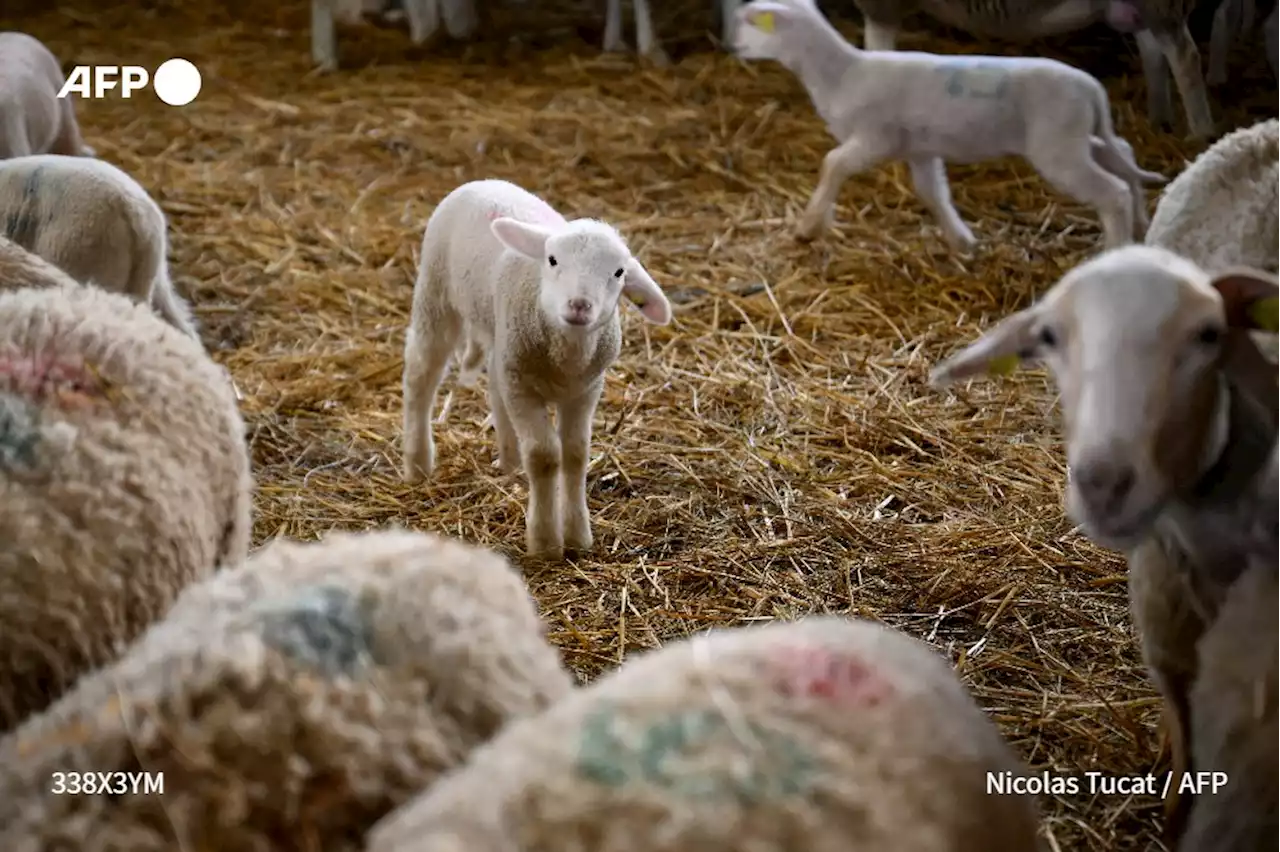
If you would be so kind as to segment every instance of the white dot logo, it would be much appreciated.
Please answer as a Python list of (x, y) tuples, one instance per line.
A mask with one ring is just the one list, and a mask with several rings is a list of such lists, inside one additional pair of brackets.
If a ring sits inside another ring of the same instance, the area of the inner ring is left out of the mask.
[(167, 105), (182, 106), (189, 104), (196, 98), (202, 88), (202, 81), (200, 73), (194, 64), (182, 58), (171, 58), (160, 65), (154, 72), (152, 84), (156, 96)]

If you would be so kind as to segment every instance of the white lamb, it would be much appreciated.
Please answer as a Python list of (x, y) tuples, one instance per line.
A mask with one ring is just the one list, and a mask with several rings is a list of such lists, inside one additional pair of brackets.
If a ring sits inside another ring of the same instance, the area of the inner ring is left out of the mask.
[(968, 164), (1013, 155), (1023, 156), (1055, 189), (1098, 210), (1107, 248), (1142, 240), (1147, 224), (1143, 183), (1162, 184), (1164, 176), (1138, 167), (1129, 144), (1115, 134), (1106, 90), (1092, 75), (1063, 63), (1042, 58), (938, 55), (918, 52), (868, 51), (854, 47), (825, 19), (812, 0), (756, 0), (739, 8), (733, 49), (741, 59), (778, 61), (798, 76), (839, 145), (825, 157), (817, 187), (796, 229), (799, 239), (813, 240), (831, 223), (841, 187), (850, 177), (887, 161), (904, 159), (909, 165), (916, 193), (938, 222), (948, 243), (957, 251), (971, 248), (976, 240), (953, 206), (945, 170), (946, 162)]
[[(405, 352), (404, 389), (404, 479), (412, 484), (432, 475), (436, 454), (430, 427), (436, 396), (452, 355), (465, 334), (461, 381), (471, 383), (487, 354), (489, 393), (502, 471), (512, 473), (522, 463), (530, 481), (525, 540), (529, 554), (559, 559), (565, 546), (586, 551), (593, 543), (586, 497), (586, 479), (592, 416), (603, 389), (604, 373), (620, 352), (619, 297), (625, 293), (648, 321), (665, 326), (672, 317), (668, 300), (613, 227), (595, 219), (567, 220), (544, 201), (512, 183), (482, 179), (459, 186), (438, 205), (426, 225)], [(548, 408), (557, 407), (558, 430), (553, 430)], [(563, 473), (563, 515), (556, 487)]]
[(0, 32), (0, 159), (48, 152), (73, 156), (94, 156), (94, 150), (85, 144), (78, 128), (73, 98), (58, 99), (57, 95), (65, 81), (59, 62), (44, 44), (32, 36), (19, 32)]

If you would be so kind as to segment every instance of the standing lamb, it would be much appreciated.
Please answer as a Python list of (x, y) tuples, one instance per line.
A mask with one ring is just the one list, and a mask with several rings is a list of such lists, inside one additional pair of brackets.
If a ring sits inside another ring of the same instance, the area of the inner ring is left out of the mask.
[(1035, 799), (1009, 791), (1011, 780), (1029, 774), (941, 656), (920, 641), (873, 622), (812, 616), (798, 622), (720, 630), (642, 654), (535, 716), (514, 722), (473, 754), (465, 766), (380, 822), (369, 834), (366, 852), (858, 852), (1032, 852), (1038, 848)]
[(82, 139), (75, 114), (74, 100), (70, 97), (58, 99), (58, 94), (66, 81), (57, 58), (37, 39), (21, 32), (0, 32), (0, 159), (47, 153), (91, 157), (95, 152)]
[(867, 50), (893, 51), (900, 26), (913, 14), (922, 12), (945, 24), (981, 36), (1021, 41), (1078, 31), (1102, 20), (1118, 31), (1135, 34), (1148, 87), (1148, 109), (1151, 122), (1160, 127), (1173, 125), (1174, 111), (1169, 82), (1170, 71), (1180, 93), (1192, 137), (1208, 140), (1215, 132), (1207, 89), (1200, 65), (1200, 54), (1186, 24), (1197, 0), (853, 0), (865, 19), (864, 44)]
[(150, 305), (169, 323), (198, 342), (199, 335), (186, 302), (176, 293), (168, 272), (166, 218), (160, 207), (136, 181), (116, 166), (101, 160), (49, 154), (0, 160), (0, 221), (5, 223), (2, 235), (58, 267), (82, 284), (91, 284)]
[[(1268, 475), (1274, 477), (1277, 412), (1276, 369), (1266, 361), (1247, 332), (1262, 327), (1275, 332), (1276, 277), (1262, 270), (1234, 269), (1211, 275), (1187, 259), (1154, 247), (1132, 246), (1100, 255), (1071, 270), (1037, 304), (1011, 316), (934, 370), (930, 380), (937, 388), (986, 372), (1007, 372), (1021, 363), (1046, 362), (1059, 389), (1069, 466), (1066, 511), (1097, 544), (1124, 552), (1129, 562), (1130, 604), (1145, 659), (1164, 701), (1176, 775), (1189, 768), (1189, 694), (1197, 672), (1196, 646), (1226, 593), (1242, 572), (1256, 546), (1246, 531), (1279, 513), (1274, 486), (1259, 488)], [(1175, 795), (1167, 801), (1169, 833), (1176, 836), (1190, 802)]]
[[(431, 426), (436, 396), (454, 351), (465, 336), (461, 380), (469, 385), (487, 357), (489, 392), (501, 470), (511, 474), (522, 463), (530, 482), (526, 517), (526, 545), (530, 554), (559, 559), (565, 546), (588, 551), (593, 542), (586, 492), (592, 418), (604, 386), (605, 372), (621, 351), (618, 299), (624, 294), (650, 323), (669, 324), (672, 310), (666, 297), (612, 226), (594, 219), (567, 220), (544, 201), (516, 185), (501, 180), (479, 180), (461, 185), (442, 200), (426, 224), (405, 347), (403, 449), (405, 482), (416, 483), (432, 475), (436, 460)], [(548, 407), (555, 406), (559, 428), (553, 430)]]
[[(0, 733), (47, 706), (87, 672), (113, 662), (138, 635), (163, 616), (185, 586), (212, 573), (218, 564), (243, 560), (249, 547), (251, 479), (244, 425), (225, 374), (194, 341), (165, 324), (147, 308), (119, 295), (73, 283), (0, 293), (0, 548)], [(0, 842), (5, 850), (21, 847)]]
[(1115, 134), (1106, 89), (1091, 75), (1054, 60), (1021, 57), (947, 56), (924, 53), (863, 51), (848, 43), (820, 12), (813, 0), (755, 0), (740, 9), (734, 49), (743, 60), (776, 60), (800, 77), (817, 111), (840, 144), (824, 157), (819, 182), (797, 227), (798, 238), (811, 241), (831, 224), (841, 187), (852, 176), (891, 160), (907, 160), (915, 190), (941, 228), (945, 239), (956, 251), (970, 250), (976, 240), (953, 206), (945, 170), (947, 162), (969, 164), (1014, 154), (1024, 157), (1055, 189), (1098, 210), (1107, 247), (1117, 247), (1143, 238), (1147, 223), (1143, 184), (1163, 182), (1163, 176), (1138, 168), (1129, 144)]
[[(10, 852), (54, 852), (68, 849), (167, 852), (178, 850), (360, 850), (364, 834), (378, 819), (466, 759), (467, 754), (516, 718), (531, 715), (569, 694), (575, 682), (548, 641), (524, 582), (507, 561), (484, 549), (426, 534), (389, 530), (362, 534), (333, 533), (318, 543), (271, 542), (239, 566), (229, 565), (179, 597), (165, 620), (155, 625), (116, 664), (86, 677), (62, 700), (0, 741), (0, 848)], [(163, 775), (164, 795), (57, 795), (58, 778), (70, 792), (80, 772), (88, 784), (111, 772), (116, 785)]]

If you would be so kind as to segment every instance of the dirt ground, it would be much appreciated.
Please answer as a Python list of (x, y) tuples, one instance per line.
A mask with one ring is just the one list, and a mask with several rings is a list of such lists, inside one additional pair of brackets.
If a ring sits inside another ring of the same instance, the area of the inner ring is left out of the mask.
[[(790, 235), (830, 141), (797, 83), (776, 65), (745, 66), (713, 49), (703, 5), (658, 10), (674, 67), (651, 68), (598, 52), (603, 5), (556, 12), (514, 5), (474, 44), (413, 48), (396, 29), (341, 30), (342, 72), (322, 76), (310, 70), (306, 0), (111, 3), (61, 0), (0, 21), (44, 39), (66, 64), (195, 62), (205, 86), (193, 105), (169, 108), (149, 93), (79, 103), (86, 140), (150, 189), (171, 217), (171, 259), (179, 288), (192, 299), (207, 342), (241, 387), (257, 476), (256, 540), (398, 524), (462, 537), (504, 551), (523, 566), (557, 643), (584, 680), (631, 654), (706, 628), (838, 611), (880, 619), (934, 643), (953, 660), (976, 697), (1037, 772), (1159, 772), (1156, 699), (1142, 667), (1128, 620), (1123, 562), (1075, 533), (1060, 507), (1064, 472), (1052, 392), (1040, 372), (936, 395), (923, 384), (928, 367), (997, 317), (1025, 305), (1097, 244), (1095, 215), (1056, 194), (1020, 161), (950, 169), (958, 207), (983, 244), (975, 259), (953, 258), (911, 192), (904, 166), (882, 167), (849, 183), (834, 232), (806, 247)], [(588, 558), (556, 566), (522, 559), (524, 482), (497, 474), (482, 388), (453, 389), (445, 422), (435, 426), (442, 466), (434, 483), (410, 489), (399, 481), (402, 350), (422, 229), (435, 203), (460, 182), (505, 177), (541, 194), (560, 209), (614, 221), (676, 305), (675, 324), (657, 329), (626, 310), (626, 344), (598, 411), (589, 484), (597, 548)], [(1029, 48), (1082, 66), (1105, 78), (1118, 124), (1144, 166), (1174, 175), (1199, 147), (1147, 126), (1139, 62), (1131, 42), (1096, 30)], [(1051, 849), (1119, 851), (1153, 848), (1160, 811), (1155, 798), (1083, 795), (1044, 799)], [(1276, 91), (1258, 39), (1239, 47), (1232, 86), (1215, 96), (1224, 130), (1276, 114)], [(901, 47), (1015, 54), (1020, 48), (918, 29)]]

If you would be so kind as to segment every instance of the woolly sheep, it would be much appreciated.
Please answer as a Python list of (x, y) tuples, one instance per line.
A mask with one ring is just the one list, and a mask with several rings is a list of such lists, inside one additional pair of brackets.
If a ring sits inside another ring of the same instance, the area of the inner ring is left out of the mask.
[(1008, 852), (1037, 849), (1037, 813), (1032, 797), (989, 792), (992, 775), (1005, 783), (1028, 773), (940, 656), (919, 641), (872, 622), (813, 616), (800, 622), (741, 628), (699, 636), (641, 655), (538, 715), (514, 723), (472, 755), (466, 766), (380, 822), (369, 834), (367, 852), (741, 852), (847, 852), (894, 849), (898, 852)]
[(1280, 666), (1277, 624), (1278, 597), (1275, 538), (1267, 552), (1257, 554), (1251, 567), (1231, 589), (1212, 627), (1206, 632), (1199, 646), (1199, 677), (1191, 691), (1192, 749), (1198, 771), (1225, 773), (1226, 785), (1196, 800), (1177, 848), (1180, 852), (1240, 852), (1275, 848), (1279, 822), (1276, 744), (1280, 737), (1277, 721), (1277, 670)]
[(176, 293), (168, 274), (166, 219), (160, 207), (135, 180), (114, 165), (97, 159), (69, 157), (49, 154), (0, 161), (0, 221), (6, 221), (5, 237), (57, 266), (78, 282), (91, 284), (151, 305), (171, 325), (199, 342), (199, 337), (187, 303)]
[(46, 46), (32, 36), (18, 32), (0, 32), (0, 159), (47, 153), (91, 157), (96, 153), (82, 139), (75, 114), (74, 102), (70, 97), (59, 99), (58, 94), (65, 82), (60, 64)]
[[(1263, 325), (1274, 331), (1277, 282), (1271, 273), (1242, 267), (1213, 275), (1164, 248), (1131, 246), (1101, 254), (1070, 271), (1035, 305), (1008, 318), (935, 369), (929, 380), (937, 388), (986, 372), (1006, 372), (1021, 363), (1047, 362), (1060, 393), (1068, 463), (1066, 511), (1095, 543), (1127, 553), (1131, 608), (1147, 665), (1164, 700), (1176, 774), (1188, 767), (1188, 691), (1196, 673), (1195, 648), (1221, 597), (1248, 561), (1249, 539), (1238, 532), (1256, 516), (1278, 513), (1274, 488), (1263, 496), (1255, 484), (1276, 441), (1277, 387), (1274, 371), (1245, 332)], [(1168, 802), (1171, 831), (1176, 834), (1187, 804), (1174, 795)]]
[(840, 144), (824, 158), (818, 184), (796, 229), (799, 239), (812, 240), (830, 226), (841, 188), (850, 177), (890, 160), (906, 160), (916, 193), (942, 229), (945, 240), (956, 250), (969, 250), (976, 241), (952, 204), (945, 163), (973, 163), (1009, 155), (1024, 156), (1054, 188), (1098, 210), (1108, 248), (1142, 239), (1147, 223), (1143, 183), (1161, 183), (1163, 176), (1138, 168), (1130, 145), (1114, 133), (1107, 92), (1093, 76), (1063, 63), (1041, 58), (936, 55), (927, 53), (863, 51), (849, 44), (819, 11), (813, 0), (755, 0), (740, 8), (734, 51), (745, 60), (777, 60), (800, 78), (817, 111)]
[(82, 673), (115, 660), (130, 641), (163, 616), (184, 586), (212, 572), (218, 563), (243, 559), (250, 537), (250, 474), (244, 427), (225, 374), (196, 344), (126, 297), (75, 284), (0, 293), (0, 506), (0, 625), (0, 732), (55, 701)]
[[(391, 530), (364, 534), (332, 533), (318, 543), (273, 542), (238, 567), (225, 569), (182, 595), (165, 621), (153, 627), (116, 665), (86, 678), (58, 704), (0, 741), (0, 847), (9, 852), (49, 852), (65, 848), (167, 852), (177, 849), (264, 850), (283, 847), (357, 851), (371, 824), (466, 757), (510, 720), (538, 712), (573, 689), (573, 679), (545, 638), (534, 606), (519, 575), (500, 557), (483, 549), (427, 534)], [(164, 773), (164, 796), (49, 796), (53, 772)]]
[[(453, 353), (465, 335), (461, 380), (469, 385), (487, 358), (489, 390), (501, 470), (511, 474), (522, 464), (530, 480), (526, 518), (526, 546), (531, 555), (559, 558), (565, 546), (587, 551), (593, 542), (585, 490), (592, 417), (603, 389), (605, 371), (621, 351), (618, 300), (624, 293), (650, 323), (667, 324), (672, 316), (668, 300), (613, 227), (596, 219), (567, 220), (536, 195), (503, 180), (480, 180), (457, 187), (437, 206), (426, 226), (404, 355), (403, 479), (416, 484), (434, 473), (435, 451), (431, 428), (436, 395)], [(558, 429), (552, 429), (547, 407), (557, 408)], [(562, 476), (564, 492), (556, 494)]]
[(37, 287), (65, 286), (77, 286), (78, 284), (61, 270), (34, 254), (0, 236), (0, 291), (6, 291)]
[(1192, 136), (1208, 139), (1215, 131), (1206, 85), (1200, 69), (1200, 56), (1186, 23), (1197, 0), (855, 0), (855, 6), (864, 14), (864, 46), (869, 50), (893, 50), (901, 24), (916, 12), (923, 12), (944, 23), (980, 36), (1022, 41), (1081, 30), (1102, 20), (1117, 31), (1135, 34), (1148, 87), (1148, 109), (1151, 123), (1166, 127), (1173, 122), (1173, 103), (1169, 83), (1170, 71), (1178, 87)]

